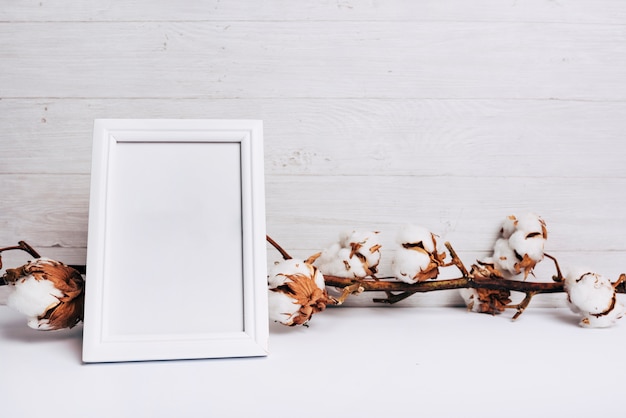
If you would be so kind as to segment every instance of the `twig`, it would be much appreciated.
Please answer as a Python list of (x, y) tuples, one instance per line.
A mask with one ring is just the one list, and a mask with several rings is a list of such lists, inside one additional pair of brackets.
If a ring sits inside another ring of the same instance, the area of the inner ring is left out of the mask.
[[(39, 258), (41, 257), (37, 251), (35, 250), (28, 244), (24, 241), (19, 241), (17, 246), (11, 246), (0, 248), (0, 270), (2, 267), (2, 260), (1, 253), (5, 251), (16, 250), (21, 250), (26, 252), (30, 255), (35, 258)], [(3, 275), (0, 279), (0, 286), (9, 284), (4, 280), (4, 276)]]
[(28, 253), (33, 257), (35, 258), (39, 258), (41, 257), (37, 251), (35, 250), (28, 244), (24, 241), (19, 241), (17, 246), (10, 246), (8, 247), (0, 248), (0, 253), (11, 250), (20, 250), (24, 251)]
[(343, 304), (343, 303), (347, 298), (350, 294), (363, 292), (364, 289), (361, 287), (359, 282), (357, 282), (343, 288), (342, 293), (338, 298), (334, 298), (334, 304), (339, 305)]
[(268, 235), (266, 235), (266, 239), (282, 256), (284, 260), (288, 260), (293, 258), (275, 241)]
[(553, 276), (553, 280), (559, 282), (563, 281), (563, 276), (558, 262), (556, 258), (544, 252), (544, 256), (550, 259), (554, 262), (557, 275)]
[(469, 287), (468, 278), (462, 278), (442, 280), (436, 280), (419, 282), (410, 284), (398, 281), (393, 278), (380, 278), (377, 280), (346, 278), (329, 275), (323, 275), (327, 286), (343, 288), (358, 283), (363, 287), (363, 291), (403, 292), (420, 293), (441, 290), (445, 290), (465, 288)]
[(461, 272), (465, 278), (471, 277), (470, 276), (467, 270), (461, 260), (458, 256), (456, 252), (453, 248), (449, 242), (445, 242), (444, 246), (445, 245), (449, 252), (452, 260), (451, 259), (451, 264), (455, 265)]
[(525, 297), (519, 304), (515, 305), (508, 305), (507, 308), (516, 309), (517, 309), (517, 313), (513, 316), (512, 320), (516, 320), (524, 311), (528, 306), (532, 298), (536, 293), (537, 292), (527, 292)]

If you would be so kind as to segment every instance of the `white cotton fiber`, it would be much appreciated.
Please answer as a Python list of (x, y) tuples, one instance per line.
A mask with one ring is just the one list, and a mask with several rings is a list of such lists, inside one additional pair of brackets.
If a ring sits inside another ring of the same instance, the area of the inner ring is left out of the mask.
[(424, 251), (418, 251), (410, 249), (399, 249), (396, 253), (392, 262), (392, 273), (395, 278), (407, 283), (414, 283), (419, 273), (428, 268), (431, 260), (429, 255)]
[(565, 283), (565, 288), (568, 294), (568, 300), (578, 311), (593, 314), (598, 314), (606, 311), (612, 305), (615, 291), (610, 280), (605, 277), (592, 272), (585, 272), (572, 276), (573, 275), (566, 276)]
[(322, 274), (320, 274), (318, 270), (309, 264), (305, 263), (304, 260), (298, 259), (281, 260), (269, 269), (268, 282), (269, 288), (275, 288), (285, 283), (288, 279), (288, 275), (300, 274), (309, 277), (313, 278), (319, 288), (324, 288), (324, 282)]
[(268, 296), (269, 314), (269, 318), (271, 321), (275, 321), (285, 325), (291, 325), (293, 318), (298, 312), (301, 307), (295, 300), (288, 295), (281, 292), (269, 291)]
[(401, 245), (408, 244), (416, 245), (421, 243), (421, 244), (425, 250), (431, 253), (436, 250), (432, 233), (427, 229), (423, 227), (415, 225), (406, 225), (401, 228), (397, 236), (396, 242)]
[(523, 231), (527, 233), (537, 232), (543, 235), (543, 232), (545, 228), (545, 223), (540, 216), (533, 213), (528, 213), (521, 216), (517, 216), (516, 230)]
[(572, 311), (581, 315), (580, 326), (588, 328), (598, 328), (609, 327), (615, 324), (617, 320), (624, 316), (626, 310), (623, 304), (617, 300), (616, 290), (613, 283), (607, 278), (588, 269), (577, 268), (572, 270), (565, 275), (564, 287), (568, 295), (568, 302)]
[(381, 257), (380, 250), (381, 247), (377, 232), (369, 231), (357, 231), (356, 230), (341, 233), (338, 242), (332, 244), (321, 252), (319, 258), (315, 261), (315, 265), (320, 269), (323, 274), (351, 278), (363, 278), (371, 276), (375, 273)]
[(37, 280), (32, 276), (26, 276), (18, 280), (14, 285), (9, 285), (15, 289), (7, 298), (7, 305), (30, 318), (36, 318), (42, 315), (51, 308), (59, 304), (59, 297), (63, 296), (62, 292), (55, 288), (54, 284), (50, 281), (45, 279)]
[(494, 250), (492, 258), (496, 269), (513, 274), (515, 274), (515, 265), (518, 261), (518, 260), (514, 252), (509, 245), (508, 240), (509, 239), (501, 238), (495, 241)]
[(545, 241), (541, 235), (533, 235), (529, 236), (525, 231), (517, 230), (509, 238), (508, 243), (509, 247), (515, 252), (523, 256), (525, 254), (535, 261), (541, 261), (543, 258)]
[(317, 266), (323, 274), (331, 275), (339, 277), (365, 277), (367, 274), (361, 261), (354, 255), (351, 256), (351, 250), (347, 248), (340, 248), (335, 257), (329, 259), (320, 257), (316, 263)]
[(620, 302), (616, 302), (614, 308), (609, 312), (607, 314), (598, 316), (594, 315), (587, 315), (583, 316), (579, 324), (581, 327), (590, 328), (604, 328), (613, 326), (620, 319), (625, 315), (626, 311), (625, 307)]
[(463, 288), (459, 290), (459, 294), (463, 299), (468, 310), (475, 312), (477, 312), (480, 305), (480, 301), (478, 299), (478, 293), (476, 289), (470, 288)]
[(515, 231), (517, 222), (517, 218), (515, 216), (511, 215), (504, 219), (501, 229), (501, 237), (504, 238), (509, 238), (511, 234)]

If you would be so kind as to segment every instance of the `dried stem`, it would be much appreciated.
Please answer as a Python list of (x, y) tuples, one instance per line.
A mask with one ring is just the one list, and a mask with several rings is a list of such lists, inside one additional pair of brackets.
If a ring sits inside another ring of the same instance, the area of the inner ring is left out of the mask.
[(18, 244), (19, 245), (0, 248), (0, 253), (11, 250), (21, 250), (26, 252), (29, 253), (32, 257), (36, 258), (40, 258), (41, 257), (37, 251), (35, 250), (28, 244), (24, 241), (19, 241)]
[[(40, 254), (24, 241), (19, 241), (17, 246), (11, 246), (0, 248), (0, 270), (2, 267), (2, 262), (1, 253), (5, 251), (15, 250), (19, 250), (27, 252), (30, 255), (35, 258), (41, 258)], [(0, 286), (7, 285), (7, 283), (2, 276), (0, 279)]]
[[(543, 293), (555, 293), (564, 292), (563, 277), (557, 261), (553, 256), (545, 255), (554, 261), (557, 274), (553, 278), (553, 282), (532, 282), (512, 280), (499, 277), (487, 277), (481, 274), (475, 274), (473, 270), (469, 272), (450, 243), (445, 243), (451, 257), (451, 262), (441, 267), (456, 266), (463, 276), (455, 279), (424, 281), (410, 284), (398, 281), (391, 277), (372, 280), (357, 278), (356, 279), (325, 275), (325, 281), (328, 286), (351, 289), (358, 285), (360, 291), (378, 291), (387, 293), (387, 298), (374, 298), (374, 302), (393, 304), (401, 301), (417, 293), (466, 288), (491, 290), (514, 291), (525, 293), (525, 298), (518, 304), (505, 306), (509, 308), (518, 310), (512, 319), (517, 319), (526, 309), (535, 295)], [(622, 275), (615, 284), (615, 288), (624, 292), (626, 283), (626, 275)], [(344, 292), (342, 302), (352, 292)]]
[(550, 259), (554, 262), (557, 275), (553, 276), (553, 280), (559, 282), (563, 281), (563, 276), (558, 262), (556, 258), (548, 254), (544, 253), (544, 256)]
[(293, 258), (275, 241), (268, 235), (266, 235), (266, 239), (282, 256), (284, 260), (288, 260)]
[(448, 250), (452, 259), (451, 264), (455, 265), (461, 272), (463, 275), (463, 277), (470, 277), (468, 272), (461, 260), (458, 256), (456, 252), (453, 248), (449, 242), (445, 242), (445, 244), (444, 244)]
[(537, 292), (527, 292), (525, 297), (519, 304), (515, 305), (508, 305), (507, 308), (516, 309), (517, 311), (515, 315), (514, 315), (512, 319), (515, 320), (521, 315), (528, 306), (532, 298)]
[(349, 295), (356, 293), (360, 293), (364, 291), (363, 287), (357, 282), (343, 288), (342, 293), (339, 297), (334, 299), (334, 304), (339, 305), (343, 304), (344, 300), (345, 301)]

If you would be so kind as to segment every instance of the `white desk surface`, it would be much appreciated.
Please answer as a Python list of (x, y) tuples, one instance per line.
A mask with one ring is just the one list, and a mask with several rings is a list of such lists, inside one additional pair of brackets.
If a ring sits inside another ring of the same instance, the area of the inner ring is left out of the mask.
[(626, 321), (610, 329), (584, 329), (577, 327), (577, 317), (565, 308), (535, 308), (531, 306), (517, 322), (510, 322), (511, 312), (498, 316), (469, 313), (461, 308), (405, 308), (399, 307), (359, 308), (335, 307), (314, 316), (309, 328), (290, 328), (271, 324), (269, 357), (99, 364), (82, 364), (81, 359), (81, 328), (53, 333), (33, 331), (27, 328), (24, 317), (4, 306), (0, 307), (0, 417), (271, 417), (275, 418), (334, 417), (602, 417), (625, 416), (626, 368), (622, 353), (626, 345)]

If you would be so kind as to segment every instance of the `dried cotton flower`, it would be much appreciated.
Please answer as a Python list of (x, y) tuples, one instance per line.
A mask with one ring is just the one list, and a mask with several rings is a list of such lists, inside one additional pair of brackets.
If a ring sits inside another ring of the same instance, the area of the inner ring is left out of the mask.
[(340, 277), (357, 278), (373, 277), (377, 271), (381, 256), (380, 250), (381, 246), (378, 236), (378, 232), (372, 231), (352, 231), (342, 233), (338, 242), (334, 243), (317, 255), (315, 264), (320, 270), (324, 274)]
[[(503, 312), (511, 302), (510, 295), (510, 291), (506, 290), (465, 288), (458, 290), (469, 311), (481, 313), (495, 314)], [(472, 266), (471, 275), (474, 277), (492, 278), (501, 279), (502, 277), (501, 273), (496, 269), (492, 259), (488, 258), (477, 262), (478, 264)]]
[(414, 225), (408, 225), (401, 229), (396, 240), (399, 246), (392, 261), (392, 272), (395, 278), (407, 283), (412, 283), (435, 278), (439, 275), (439, 267), (443, 265), (446, 256), (445, 252), (439, 252), (439, 247), (437, 241), (437, 236), (425, 228)]
[(568, 297), (568, 303), (573, 312), (577, 313), (582, 317), (579, 324), (583, 327), (594, 328), (610, 327), (626, 313), (625, 308), (623, 304), (617, 300), (616, 286), (619, 282), (614, 284), (606, 277), (585, 269), (579, 269), (573, 270), (565, 275), (564, 287)]
[(303, 325), (308, 322), (313, 314), (324, 310), (329, 301), (325, 288), (324, 276), (315, 266), (302, 260), (290, 259), (278, 262), (270, 271), (268, 277), (269, 293), (269, 314), (270, 320), (289, 326)]
[(38, 258), (20, 267), (13, 269), (7, 269), (3, 277), (9, 288), (9, 294), (7, 298), (7, 305), (20, 312), (28, 317), (28, 326), (40, 330), (53, 330), (72, 327), (82, 320), (84, 305), (84, 280), (78, 271), (60, 262), (45, 258)]
[(520, 217), (510, 215), (504, 220), (500, 232), (500, 237), (495, 241), (493, 252), (493, 261), (496, 268), (502, 272), (514, 277), (523, 274), (523, 279), (526, 279), (528, 275), (532, 273), (536, 264), (542, 260), (544, 256), (544, 245), (547, 238), (547, 232), (546, 225), (543, 219), (537, 215), (530, 213)]

